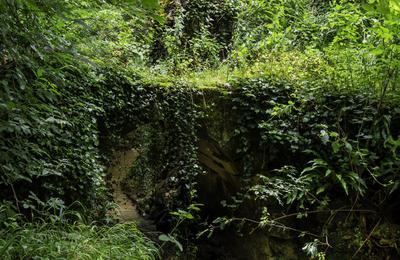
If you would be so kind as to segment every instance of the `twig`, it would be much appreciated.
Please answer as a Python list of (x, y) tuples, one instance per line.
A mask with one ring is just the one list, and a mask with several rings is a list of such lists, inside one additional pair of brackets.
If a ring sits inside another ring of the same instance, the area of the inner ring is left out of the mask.
[[(359, 194), (358, 192), (355, 200), (351, 208), (351, 210), (353, 210), (355, 206), (358, 201), (359, 195)], [(345, 221), (345, 224), (350, 216), (351, 212), (351, 211), (347, 214)]]
[[(293, 231), (300, 233), (306, 234), (315, 237), (320, 237), (322, 236), (302, 230), (301, 230), (286, 226), (283, 224), (274, 220), (271, 220), (264, 224), (266, 225), (266, 226), (278, 228), (285, 229)], [(259, 225), (260, 225), (260, 221), (255, 220), (247, 218), (233, 218), (230, 220), (235, 221), (245, 221)]]
[(353, 255), (352, 258), (353, 258), (357, 255), (364, 245), (370, 238), (376, 228), (379, 224), (381, 220), (381, 218), (380, 218), (375, 225), (367, 237), (360, 246), (357, 250)]
[(325, 236), (325, 242), (326, 240), (325, 245), (327, 246), (325, 250), (325, 254), (329, 248), (333, 248), (330, 244), (328, 238), (328, 236)]
[(19, 201), (17, 197), (17, 195), (15, 191), (14, 187), (12, 183), (10, 183), (10, 184), (13, 194), (16, 204), (16, 207), (19, 213), (21, 213), (19, 205)]
[(362, 212), (377, 213), (376, 211), (372, 210), (358, 209), (360, 210), (350, 209), (345, 209), (341, 210), (321, 210), (307, 211), (303, 213), (299, 212), (286, 215), (273, 219), (272, 221), (275, 221), (286, 218), (296, 216), (299, 214), (307, 214), (326, 213), (331, 213), (331, 214), (339, 212)]

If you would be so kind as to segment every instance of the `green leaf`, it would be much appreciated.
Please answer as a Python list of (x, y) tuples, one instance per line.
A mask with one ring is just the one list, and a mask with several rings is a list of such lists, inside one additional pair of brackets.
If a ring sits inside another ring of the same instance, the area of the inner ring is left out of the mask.
[(178, 218), (190, 219), (194, 219), (194, 216), (190, 213), (186, 211), (182, 210), (178, 210), (177, 212), (172, 212), (169, 214), (176, 216), (180, 217)]
[(333, 172), (329, 169), (327, 169), (325, 175), (326, 178), (328, 176)]
[(335, 154), (338, 153), (339, 149), (340, 151), (341, 144), (338, 142), (336, 141), (332, 143), (333, 154), (334, 152)]
[(390, 4), (389, 2), (391, 9), (391, 10), (396, 11), (394, 12), (400, 13), (400, 1), (398, 0), (390, 0)]
[(183, 247), (181, 243), (175, 239), (172, 235), (168, 234), (169, 235), (163, 234), (162, 234), (158, 237), (160, 241), (169, 242), (170, 242), (176, 245), (180, 251), (183, 251)]
[(346, 142), (345, 141), (345, 146), (348, 151), (351, 152), (353, 149), (352, 145), (350, 143)]
[(162, 234), (157, 238), (161, 241), (167, 242), (171, 241), (170, 237), (165, 234)]
[(336, 177), (339, 181), (340, 182), (342, 187), (344, 190), (347, 196), (348, 194), (348, 189), (347, 184), (340, 174), (339, 174), (337, 175), (336, 176)]
[(317, 195), (325, 191), (325, 187), (323, 186), (322, 186), (318, 188), (316, 192)]

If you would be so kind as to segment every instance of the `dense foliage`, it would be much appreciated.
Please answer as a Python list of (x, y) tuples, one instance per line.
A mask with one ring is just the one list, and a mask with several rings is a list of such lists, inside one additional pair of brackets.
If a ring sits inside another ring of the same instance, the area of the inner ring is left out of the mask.
[[(99, 89), (97, 85), (96, 67), (101, 66), (102, 62), (110, 59), (103, 52), (113, 53), (120, 48), (128, 48), (125, 38), (113, 45), (105, 39), (114, 37), (107, 27), (97, 31), (96, 26), (104, 25), (104, 18), (98, 14), (92, 24), (84, 24), (85, 19), (92, 21), (92, 17), (102, 5), (104, 12), (109, 18), (117, 9), (122, 17), (124, 8), (110, 3), (73, 1), (44, 3), (32, 1), (1, 1), (2, 40), (1, 45), (2, 66), (1, 117), (1, 198), (12, 202), (14, 211), (34, 214), (37, 206), (43, 207), (49, 199), (54, 204), (54, 197), (61, 207), (78, 200), (87, 205), (87, 208), (96, 209), (98, 214), (104, 214), (105, 195), (104, 167), (101, 161), (98, 147), (99, 139), (97, 120), (103, 112), (103, 105), (98, 95), (106, 93), (107, 89)], [(99, 43), (91, 41), (93, 33), (99, 34), (96, 39)], [(153, 1), (144, 1), (150, 8), (154, 8)], [(81, 43), (83, 39), (90, 42), (93, 46)], [(127, 33), (124, 27), (118, 37)], [(81, 29), (86, 33), (85, 37), (79, 34)], [(116, 24), (121, 17), (114, 17)], [(98, 52), (94, 53), (92, 48), (97, 48)], [(142, 13), (135, 10), (136, 15)], [(106, 46), (101, 48), (96, 45)]]
[[(140, 155), (130, 178), (137, 181), (138, 192), (144, 192), (143, 198), (147, 196), (143, 209), (148, 208), (147, 213), (162, 218), (179, 207), (183, 208), (193, 203), (196, 195), (195, 178), (200, 170), (197, 161), (197, 139), (196, 132), (198, 113), (193, 98), (197, 91), (183, 86), (160, 87), (140, 82), (135, 82), (132, 78), (124, 76), (120, 73), (113, 73), (111, 69), (106, 70), (98, 84), (109, 90), (101, 97), (105, 113), (101, 119), (103, 138), (102, 145), (109, 149), (124, 146), (129, 148), (133, 147), (139, 149)], [(149, 209), (155, 203), (159, 208)], [(146, 200), (160, 200), (154, 203)]]
[[(338, 228), (344, 230), (359, 227), (367, 228), (377, 223), (397, 223), (395, 209), (399, 195), (399, 180), (397, 175), (400, 165), (398, 145), (400, 133), (399, 97), (382, 99), (371, 93), (363, 91), (331, 91), (327, 92), (309, 91), (297, 91), (285, 82), (278, 82), (268, 79), (236, 81), (230, 98), (232, 109), (235, 113), (232, 124), (234, 128), (230, 142), (236, 144), (235, 159), (241, 166), (243, 186), (242, 193), (238, 193), (230, 206), (236, 209), (235, 220), (239, 216), (251, 218), (254, 222), (254, 211), (250, 214), (242, 212), (244, 208), (255, 207), (258, 215), (258, 225), (285, 228), (287, 223), (274, 220), (295, 217), (320, 223), (316, 226), (309, 226), (305, 220), (287, 226), (305, 234), (311, 232), (323, 242), (315, 244), (327, 250), (332, 246), (327, 241), (332, 241), (333, 251), (327, 251), (338, 255), (345, 254), (350, 247), (354, 250), (361, 246), (360, 241), (350, 239), (346, 247), (340, 247), (335, 233)], [(396, 232), (382, 232), (374, 235), (374, 239), (391, 241), (384, 251), (372, 244), (366, 245), (363, 252), (372, 257), (382, 257), (386, 254), (396, 254), (395, 243), (399, 238)], [(363, 236), (362, 230), (351, 230), (357, 235)], [(342, 224), (341, 211), (348, 217)], [(315, 220), (314, 214), (322, 215)], [(232, 221), (228, 218), (223, 224)]]
[[(156, 257), (157, 251), (153, 245), (147, 241), (134, 225), (124, 225), (112, 227), (101, 227), (91, 224), (91, 220), (108, 221), (105, 215), (108, 205), (104, 174), (105, 167), (98, 149), (99, 135), (97, 119), (102, 112), (101, 105), (91, 89), (96, 58), (90, 49), (85, 52), (82, 46), (78, 46), (80, 38), (77, 32), (84, 26), (84, 9), (93, 15), (102, 3), (107, 9), (118, 10), (117, 6), (99, 1), (20, 1), (8, 0), (0, 2), (1, 39), (0, 44), (1, 67), (0, 114), (0, 226), (1, 232), (0, 251), (5, 259), (26, 258), (82, 258), (86, 259), (103, 258), (152, 259)], [(46, 223), (48, 218), (61, 220), (57, 225), (41, 223), (37, 216), (46, 216)], [(151, 10), (153, 1), (144, 1)], [(39, 224), (23, 224), (27, 220), (33, 221)], [(71, 214), (63, 214), (67, 210), (77, 213)], [(142, 8), (137, 14), (145, 13)], [(81, 215), (85, 215), (85, 221), (82, 221)], [(85, 210), (78, 206), (84, 204)]]
[[(0, 251), (11, 258), (21, 257), (55, 240), (64, 243), (61, 238), (66, 234), (70, 247), (79, 246), (86, 236), (92, 238), (93, 254), (86, 257), (103, 257), (103, 247), (120, 232), (123, 237), (116, 240), (115, 256), (153, 257), (153, 247), (130, 251), (130, 240), (144, 241), (139, 233), (129, 231), (130, 226), (92, 227), (72, 223), (79, 220), (75, 215), (62, 220), (63, 227), (51, 227), (44, 224), (23, 224), (28, 220), (37, 222), (37, 216), (57, 216), (67, 209), (84, 212), (88, 221), (108, 222), (109, 194), (105, 179), (108, 152), (120, 147), (139, 148), (142, 152), (127, 181), (126, 188), (139, 196), (140, 209), (150, 215), (168, 235), (160, 237), (183, 248), (179, 240), (186, 239), (185, 249), (195, 240), (189, 226), (197, 221), (197, 176), (202, 173), (197, 159), (198, 135), (211, 125), (226, 124), (210, 121), (219, 110), (218, 103), (231, 110), (223, 120), (229, 123), (231, 132), (221, 134), (228, 147), (239, 170), (241, 192), (221, 203), (229, 208), (229, 217), (222, 216), (215, 221), (204, 219), (212, 230), (232, 223), (248, 221), (259, 228), (272, 226), (301, 232), (305, 252), (322, 259), (326, 253), (347, 255), (351, 253), (380, 257), (395, 256), (399, 239), (396, 217), (399, 197), (400, 143), (399, 71), (400, 65), (400, 3), (396, 0), (374, 0), (362, 1), (340, 0), (321, 1), (315, 0), (214, 0), (68, 1), (2, 0), (0, 6), (0, 233), (5, 236), (0, 242)], [(294, 216), (302, 219), (284, 224), (275, 220)], [(55, 248), (40, 254), (57, 254)], [(343, 234), (350, 230), (353, 234), (349, 239)], [(342, 249), (340, 239), (349, 243)], [(85, 211), (75, 205), (85, 204)]]
[(61, 23), (61, 17), (56, 16), (56, 12), (62, 12), (65, 6), (47, 6), (31, 2), (1, 1), (2, 49), (1, 147), (1, 198), (13, 201), (14, 209), (20, 212), (35, 211), (36, 205), (42, 205), (53, 198), (61, 198), (56, 202), (69, 204), (79, 198), (84, 203), (97, 203), (104, 195), (104, 182), (101, 174), (102, 170), (96, 146), (97, 140), (95, 114), (98, 109), (91, 101), (84, 86), (85, 79), (69, 44), (59, 36), (59, 31), (66, 25)]

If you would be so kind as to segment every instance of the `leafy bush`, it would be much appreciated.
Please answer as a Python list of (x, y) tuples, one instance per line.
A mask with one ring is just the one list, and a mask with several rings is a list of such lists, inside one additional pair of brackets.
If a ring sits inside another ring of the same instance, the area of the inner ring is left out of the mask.
[(1, 197), (14, 202), (16, 211), (33, 213), (36, 207), (45, 203), (52, 198), (60, 198), (66, 205), (78, 199), (95, 209), (105, 200), (103, 173), (103, 168), (101, 164), (97, 147), (98, 140), (95, 115), (100, 110), (92, 103), (85, 85), (84, 68), (75, 64), (74, 55), (69, 45), (59, 34), (60, 27), (65, 26), (67, 22), (62, 20), (58, 13), (66, 12), (69, 6), (53, 2), (43, 5), (30, 1), (3, 1), (0, 6), (2, 11), (0, 16), (3, 36), (1, 52), (2, 58), (1, 112), (0, 145)]
[(164, 25), (157, 27), (158, 31), (153, 51), (151, 55), (154, 61), (159, 61), (167, 66), (169, 72), (173, 74), (182, 74), (191, 69), (200, 70), (218, 66), (221, 59), (227, 58), (230, 49), (230, 45), (235, 18), (236, 8), (234, 4), (229, 1), (216, 1), (192, 0), (182, 2), (166, 1), (164, 7), (167, 19)]
[[(135, 38), (129, 27), (134, 21), (149, 22), (143, 12), (136, 8), (135, 14), (141, 14), (143, 19), (123, 18), (126, 11), (123, 6), (101, 1), (17, 1), (12, 0), (0, 2), (0, 17), (2, 37), (0, 44), (1, 67), (0, 134), (0, 197), (6, 201), (13, 201), (15, 211), (33, 216), (54, 199), (58, 199), (67, 206), (78, 199), (92, 210), (93, 216), (104, 216), (107, 196), (104, 178), (104, 167), (99, 148), (99, 133), (97, 120), (103, 113), (97, 94), (107, 92), (107, 88), (101, 89), (96, 85), (96, 67), (107, 59), (119, 64), (124, 63), (124, 59), (133, 59), (133, 45), (150, 41), (140, 37)], [(104, 28), (103, 18), (114, 17), (112, 28)], [(155, 1), (142, 1), (151, 9)], [(146, 47), (135, 52), (142, 54)], [(115, 51), (122, 51), (122, 55), (116, 55)], [(121, 31), (112, 32), (117, 26)], [(99, 12), (101, 2), (104, 10)], [(91, 47), (88, 43), (96, 44)]]

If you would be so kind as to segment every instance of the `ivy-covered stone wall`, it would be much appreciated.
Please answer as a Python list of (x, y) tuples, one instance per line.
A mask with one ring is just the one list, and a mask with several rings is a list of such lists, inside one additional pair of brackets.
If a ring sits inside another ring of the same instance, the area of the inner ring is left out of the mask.
[[(275, 257), (292, 257), (280, 254), (275, 245), (288, 243), (289, 248), (295, 248), (296, 256), (301, 257), (308, 250), (320, 250), (333, 257), (350, 257), (354, 254), (380, 258), (388, 255), (397, 256), (396, 242), (399, 238), (398, 220), (394, 217), (397, 213), (398, 190), (400, 119), (399, 99), (395, 96), (383, 98), (367, 91), (325, 91), (297, 89), (287, 83), (266, 78), (233, 80), (228, 88), (205, 94), (201, 103), (206, 115), (202, 124), (209, 136), (213, 140), (230, 155), (230, 162), (239, 169), (235, 177), (241, 181), (241, 190), (232, 197), (219, 202), (220, 207), (229, 211), (209, 224), (209, 232), (216, 232), (217, 228), (235, 227), (242, 234), (254, 233), (246, 236), (249, 242), (256, 233), (261, 232), (260, 239), (266, 236), (268, 246)], [(253, 248), (244, 242), (242, 250)]]
[[(395, 254), (395, 243), (399, 234), (380, 230), (386, 226), (397, 226), (395, 206), (398, 190), (399, 151), (398, 147), (400, 114), (397, 97), (380, 97), (364, 91), (311, 91), (295, 88), (287, 83), (266, 78), (235, 80), (219, 89), (195, 90), (180, 84), (169, 88), (139, 83), (119, 82), (117, 78), (112, 78), (105, 84), (122, 86), (120, 96), (124, 102), (122, 106), (111, 107), (108, 112), (107, 132), (109, 137), (117, 137), (133, 131), (131, 143), (143, 151), (133, 170), (127, 187), (141, 199), (142, 210), (161, 222), (167, 231), (175, 223), (170, 212), (198, 202), (204, 204), (199, 216), (204, 220), (208, 219), (208, 228), (192, 228), (199, 219), (191, 221), (186, 227), (194, 232), (205, 230), (220, 236), (232, 232), (216, 231), (223, 227), (245, 234), (256, 228), (257, 232), (247, 236), (248, 241), (264, 241), (269, 255), (285, 257), (289, 255), (280, 255), (276, 246), (286, 244), (290, 255), (305, 256), (305, 249), (325, 250), (332, 256), (348, 256), (360, 249), (357, 254), (366, 254), (379, 256)], [(375, 242), (392, 241), (383, 252), (372, 240), (366, 245), (361, 244), (379, 221), (373, 237)], [(244, 253), (253, 247), (249, 244), (238, 242)], [(114, 138), (108, 138), (111, 145), (124, 143)], [(134, 188), (139, 186), (143, 188), (141, 192)], [(189, 235), (188, 241), (193, 241), (194, 237)], [(115, 100), (107, 104), (119, 104)], [(347, 241), (344, 246), (340, 239)]]

